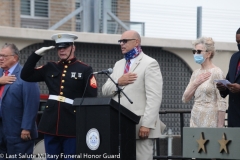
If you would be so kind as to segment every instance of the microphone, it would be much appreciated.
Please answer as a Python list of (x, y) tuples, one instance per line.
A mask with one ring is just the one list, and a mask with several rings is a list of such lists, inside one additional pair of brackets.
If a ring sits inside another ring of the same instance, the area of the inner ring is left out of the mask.
[(110, 74), (114, 71), (112, 70), (114, 69), (110, 68), (109, 69), (96, 72), (93, 72), (93, 74)]

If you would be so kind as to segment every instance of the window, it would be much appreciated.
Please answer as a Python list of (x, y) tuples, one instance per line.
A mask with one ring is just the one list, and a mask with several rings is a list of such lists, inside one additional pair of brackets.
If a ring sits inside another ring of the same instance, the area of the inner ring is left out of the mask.
[(48, 0), (21, 0), (21, 27), (24, 28), (32, 28), (41, 29), (45, 29), (49, 28), (49, 11), (48, 13), (49, 8), (49, 4)]
[[(80, 33), (81, 29), (81, 18), (80, 14), (81, 13), (77, 14), (75, 18), (76, 18), (76, 31), (79, 31)], [(76, 0), (75, 3), (75, 9), (79, 9), (77, 8), (81, 7), (81, 5), (80, 0)]]
[(21, 16), (26, 17), (43, 17), (47, 18), (48, 16), (48, 0), (21, 0)]

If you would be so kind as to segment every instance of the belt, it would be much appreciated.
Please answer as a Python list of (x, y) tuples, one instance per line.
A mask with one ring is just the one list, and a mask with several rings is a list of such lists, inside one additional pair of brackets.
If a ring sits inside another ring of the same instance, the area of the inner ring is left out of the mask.
[(68, 104), (73, 104), (73, 100), (62, 96), (53, 95), (49, 95), (49, 98), (47, 99), (55, 100), (61, 102), (70, 103)]

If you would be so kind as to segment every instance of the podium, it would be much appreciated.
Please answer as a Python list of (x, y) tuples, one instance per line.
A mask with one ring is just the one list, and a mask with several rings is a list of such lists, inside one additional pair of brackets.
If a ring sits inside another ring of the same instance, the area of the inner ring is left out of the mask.
[[(128, 159), (135, 160), (136, 158), (136, 124), (139, 124), (140, 117), (136, 115), (124, 107), (118, 104), (117, 102), (110, 98), (103, 97), (101, 98), (84, 98), (83, 103), (81, 98), (76, 98), (73, 104), (76, 108), (76, 121), (77, 129), (76, 140), (77, 138), (76, 154), (78, 155), (77, 159), (103, 159), (101, 160), (109, 159), (113, 159), (130, 160)], [(120, 110), (121, 134), (121, 154), (119, 154), (119, 112)]]

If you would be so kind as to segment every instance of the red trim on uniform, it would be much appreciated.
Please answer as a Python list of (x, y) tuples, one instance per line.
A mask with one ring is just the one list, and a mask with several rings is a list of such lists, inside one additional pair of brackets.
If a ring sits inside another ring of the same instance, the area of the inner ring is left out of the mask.
[(90, 66), (86, 64), (79, 60), (76, 61), (86, 66)]
[[(73, 58), (65, 60), (58, 61), (57, 65), (58, 64), (65, 65), (69, 65), (74, 63), (78, 60), (76, 59), (78, 58), (74, 57)], [(71, 61), (71, 63), (67, 63), (70, 61)]]
[(56, 135), (59, 135), (57, 134), (58, 132), (59, 121), (60, 111), (60, 102), (58, 102), (58, 115), (57, 122), (56, 131)]
[(77, 136), (72, 136), (62, 135), (56, 134), (52, 134), (38, 130), (38, 132), (45, 134), (56, 136), (60, 136), (69, 137), (75, 137)]
[(40, 100), (47, 100), (48, 99), (49, 95), (45, 94), (40, 94)]

